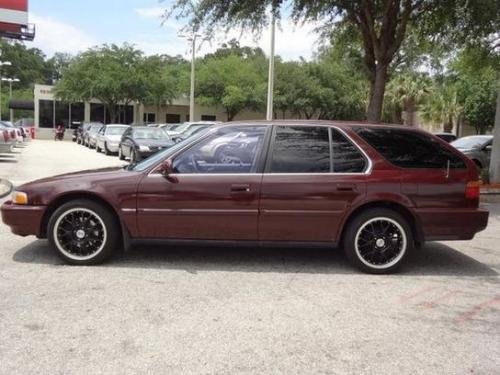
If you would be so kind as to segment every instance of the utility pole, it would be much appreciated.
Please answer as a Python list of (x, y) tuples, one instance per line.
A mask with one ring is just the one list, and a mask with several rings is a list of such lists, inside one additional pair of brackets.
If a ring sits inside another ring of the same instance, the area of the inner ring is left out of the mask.
[(500, 89), (497, 94), (497, 100), (495, 120), (493, 135), (494, 135), (491, 153), (490, 163), (489, 170), (490, 183), (500, 183)]
[[(12, 98), (12, 83), (15, 82), (19, 82), (20, 80), (16, 78), (1, 78), (0, 81), (4, 81), (9, 82), (9, 102)], [(13, 122), (13, 109), (10, 109), (10, 122), (14, 123)]]
[[(2, 95), (1, 86), (1, 82), (2, 80), (0, 78), (0, 121), (2, 118), (2, 107), (1, 103)], [(7, 61), (2, 62), (1, 60), (0, 63), (0, 69), (3, 66), (10, 66), (12, 65), (11, 62)], [(1, 77), (1, 73), (0, 75)]]
[(179, 33), (178, 36), (186, 39), (191, 42), (191, 63), (190, 86), (190, 90), (189, 121), (192, 122), (194, 121), (195, 113), (195, 70), (196, 48), (196, 42), (198, 37), (201, 37), (201, 34), (196, 33), (194, 29), (191, 34), (187, 34)]
[(274, 67), (275, 45), (275, 17), (273, 13), (271, 23), (271, 38), (270, 53), (269, 64), (268, 81), (267, 104), (266, 120), (271, 121), (273, 118), (273, 101), (274, 79), (274, 71), (275, 65)]

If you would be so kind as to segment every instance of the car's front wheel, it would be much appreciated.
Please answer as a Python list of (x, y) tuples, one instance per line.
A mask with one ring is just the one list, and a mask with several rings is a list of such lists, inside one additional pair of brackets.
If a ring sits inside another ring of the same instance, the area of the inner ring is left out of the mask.
[(110, 155), (111, 153), (107, 147), (107, 145), (108, 144), (104, 143), (104, 154), (106, 155)]
[(120, 229), (117, 221), (114, 215), (108, 209), (97, 203), (86, 199), (79, 199), (61, 205), (52, 215), (49, 221), (47, 233), (49, 241), (60, 257), (68, 263), (76, 265), (88, 265), (101, 263), (113, 255), (120, 243)]
[(125, 156), (123, 154), (122, 148), (123, 147), (119, 146), (118, 153), (119, 160), (125, 160)]
[(345, 232), (343, 241), (344, 251), (351, 262), (356, 266), (365, 272), (377, 274), (390, 273), (396, 271), (403, 263), (414, 246), (412, 231), (406, 219), (401, 215), (393, 210), (382, 208), (374, 208), (365, 211), (354, 218), (349, 224)]

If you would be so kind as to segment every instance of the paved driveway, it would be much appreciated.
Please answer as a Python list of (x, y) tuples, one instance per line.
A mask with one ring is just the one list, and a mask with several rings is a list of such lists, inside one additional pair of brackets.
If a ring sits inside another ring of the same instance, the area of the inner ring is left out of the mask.
[[(74, 267), (61, 264), (44, 241), (14, 236), (0, 223), (0, 374), (123, 374), (127, 373), (190, 374), (282, 373), (287, 374), (331, 373), (340, 374), (433, 374), (498, 373), (500, 368), (500, 205), (488, 205), (492, 213), (489, 227), (472, 241), (431, 243), (414, 255), (408, 265), (400, 274), (389, 276), (364, 275), (351, 268), (339, 252), (313, 249), (189, 248), (176, 247), (140, 246), (108, 264), (95, 267)], [(0, 176), (19, 182), (66, 171), (121, 164), (116, 157), (108, 157), (74, 144), (36, 140), (15, 157), (18, 162), (0, 160)]]

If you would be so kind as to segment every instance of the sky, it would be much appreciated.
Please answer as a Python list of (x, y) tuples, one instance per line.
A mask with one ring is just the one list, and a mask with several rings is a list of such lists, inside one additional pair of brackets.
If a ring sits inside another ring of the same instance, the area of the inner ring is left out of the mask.
[[(49, 57), (56, 52), (64, 52), (75, 54), (90, 47), (106, 43), (121, 44), (125, 42), (133, 44), (147, 55), (158, 54), (182, 55), (187, 58), (191, 49), (186, 40), (177, 35), (184, 23), (170, 18), (162, 25), (161, 16), (171, 0), (29, 0), (29, 22), (36, 24), (36, 34), (34, 42), (25, 42), (29, 45), (39, 48)], [(310, 59), (317, 46), (317, 36), (314, 32), (314, 25), (310, 24), (296, 26), (284, 19), (276, 34), (276, 54), (287, 60), (303, 58)], [(225, 34), (217, 34), (211, 42), (204, 42), (196, 53), (202, 55), (215, 51), (223, 42), (235, 38), (239, 40), (241, 45), (259, 46), (267, 53), (269, 52), (270, 38), (269, 30), (265, 30), (261, 36), (257, 37), (235, 30)]]

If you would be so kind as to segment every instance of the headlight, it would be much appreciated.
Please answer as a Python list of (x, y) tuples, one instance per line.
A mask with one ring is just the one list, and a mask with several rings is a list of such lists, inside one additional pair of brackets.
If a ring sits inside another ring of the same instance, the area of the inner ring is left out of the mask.
[(143, 152), (147, 152), (150, 151), (150, 148), (147, 146), (140, 145), (139, 147), (139, 151)]
[(22, 192), (14, 191), (12, 194), (12, 201), (14, 204), (23, 205), (27, 205), (28, 203), (28, 197), (26, 193)]

